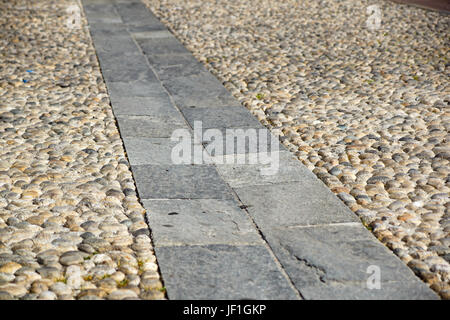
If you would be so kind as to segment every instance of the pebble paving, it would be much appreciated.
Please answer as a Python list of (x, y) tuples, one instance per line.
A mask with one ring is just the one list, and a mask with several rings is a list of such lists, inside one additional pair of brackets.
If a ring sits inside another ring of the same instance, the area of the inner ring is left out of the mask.
[[(46, 300), (97, 299), (166, 299), (145, 219), (145, 210), (138, 200), (135, 186), (91, 40), (85, 19), (76, 1), (44, 1), (0, 0), (0, 299)], [(76, 17), (67, 10), (74, 5), (82, 15)]]
[[(378, 0), (339, 1), (271, 0), (228, 1), (210, 0), (143, 0), (148, 6), (200, 62), (263, 124), (279, 137), (283, 144), (359, 217), (368, 228), (421, 278), (445, 300), (450, 297), (449, 137), (450, 122), (449, 117), (450, 88), (449, 75), (449, 14)], [(369, 17), (367, 10), (370, 5), (376, 5), (382, 14), (379, 29), (369, 29), (366, 24)], [(170, 71), (157, 59), (153, 59), (158, 69)]]

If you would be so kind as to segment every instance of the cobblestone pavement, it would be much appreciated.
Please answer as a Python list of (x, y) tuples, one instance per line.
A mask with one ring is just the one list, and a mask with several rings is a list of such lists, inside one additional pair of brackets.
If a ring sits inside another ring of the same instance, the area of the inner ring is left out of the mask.
[[(229, 91), (281, 139), (283, 143), (353, 211), (360, 217), (365, 225), (421, 278), (445, 299), (450, 297), (450, 269), (449, 162), (450, 158), (449, 129), (449, 104), (450, 98), (449, 71), (449, 15), (384, 1), (308, 1), (296, 0), (280, 1), (144, 0), (152, 10), (202, 63), (223, 82)], [(370, 5), (377, 5), (381, 14), (381, 23), (378, 29), (369, 29), (366, 23), (370, 17), (366, 11)]]
[[(1, 0), (0, 8), (0, 299), (164, 299), (164, 293), (144, 216), (145, 212), (136, 195), (135, 187), (106, 91), (84, 17), (79, 20), (76, 14), (77, 2), (45, 0), (39, 1)], [(72, 14), (67, 11), (73, 4), (75, 9)]]

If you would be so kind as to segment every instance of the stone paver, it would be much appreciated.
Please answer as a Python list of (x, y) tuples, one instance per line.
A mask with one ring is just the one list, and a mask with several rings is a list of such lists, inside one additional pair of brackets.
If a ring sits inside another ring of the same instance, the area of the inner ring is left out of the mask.
[(248, 217), (242, 213), (237, 202), (233, 200), (199, 199), (196, 200), (190, 199), (188, 200), (144, 200), (143, 203), (149, 214), (147, 216), (149, 222), (153, 227), (153, 236), (156, 246), (222, 244), (236, 245), (243, 244), (264, 244)]
[(251, 299), (270, 299), (274, 300), (289, 299), (298, 299), (298, 297), (290, 287), (286, 279), (282, 276), (266, 248), (261, 246), (202, 245), (204, 246), (197, 246), (156, 247), (159, 263), (165, 266), (162, 271), (169, 299), (201, 299), (205, 300), (224, 299), (244, 300)]
[[(95, 23), (90, 25), (96, 50), (108, 52), (100, 62), (102, 69), (109, 70), (109, 63), (116, 63), (111, 74), (123, 75), (125, 79), (105, 77), (114, 110), (121, 110), (116, 116), (131, 165), (139, 196), (147, 210), (147, 216), (151, 224), (155, 250), (169, 299), (257, 299), (384, 298), (407, 297), (435, 298), (435, 294), (416, 278), (405, 265), (373, 238), (352, 212), (299, 162), (289, 157), (286, 151), (281, 151), (279, 176), (267, 177), (252, 173), (260, 171), (261, 165), (229, 165), (197, 163), (177, 165), (169, 161), (170, 136), (175, 129), (184, 129), (192, 135), (196, 120), (205, 123), (204, 129), (258, 129), (262, 128), (212, 74), (203, 70), (175, 37), (159, 26), (151, 12), (139, 2), (126, 3), (111, 0), (115, 13), (119, 14), (122, 25), (111, 19), (112, 28), (108, 30), (104, 22), (98, 26), (98, 38)], [(375, 292), (363, 286), (368, 277), (366, 270), (369, 263), (377, 264), (381, 269), (387, 290)], [(134, 51), (126, 56), (131, 62), (129, 70), (125, 59), (122, 63), (115, 59), (114, 50), (121, 52), (127, 48)], [(132, 78), (132, 69), (145, 57), (146, 62)], [(262, 151), (245, 148), (239, 152), (243, 155)], [(102, 19), (98, 9), (93, 7), (92, 12), (94, 19)], [(107, 36), (114, 40), (116, 30), (119, 43), (110, 45)], [(328, 291), (321, 280), (334, 282)], [(138, 54), (132, 48), (130, 40), (139, 47)], [(140, 108), (137, 97), (146, 98)], [(105, 11), (105, 21), (111, 15), (111, 11)], [(154, 77), (144, 79), (145, 75), (153, 73)], [(417, 289), (412, 295), (407, 292), (413, 288)], [(168, 95), (170, 104), (163, 98)], [(89, 6), (86, 12), (89, 21)]]
[(139, 193), (141, 199), (233, 199), (231, 191), (223, 180), (219, 176), (214, 166), (208, 165), (138, 165), (132, 167)]
[[(276, 255), (290, 277), (305, 299), (334, 299), (339, 290), (346, 299), (384, 299), (388, 297), (392, 299), (437, 299), (436, 295), (419, 279), (415, 277), (412, 271), (399, 259), (393, 257), (391, 252), (385, 247), (379, 244), (378, 240), (372, 235), (359, 223), (350, 224), (314, 226), (297, 228), (280, 228), (264, 225), (262, 230)], [(367, 278), (371, 273), (370, 266), (379, 267), (380, 283), (380, 289), (367, 289)], [(411, 288), (415, 288), (413, 294), (409, 294)]]

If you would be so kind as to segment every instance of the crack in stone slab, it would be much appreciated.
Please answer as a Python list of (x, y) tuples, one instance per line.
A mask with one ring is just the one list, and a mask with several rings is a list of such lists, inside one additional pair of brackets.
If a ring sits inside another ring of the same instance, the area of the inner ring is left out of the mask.
[(327, 283), (326, 275), (326, 271), (322, 268), (315, 265), (308, 261), (307, 259), (298, 257), (297, 255), (293, 255), (295, 259), (302, 263), (307, 267), (311, 269), (322, 283)]

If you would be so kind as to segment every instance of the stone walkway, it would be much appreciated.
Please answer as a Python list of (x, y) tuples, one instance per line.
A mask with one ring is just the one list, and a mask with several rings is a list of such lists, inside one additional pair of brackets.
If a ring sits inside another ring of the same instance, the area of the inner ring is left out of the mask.
[[(238, 128), (266, 130), (192, 55), (140, 1), (108, 0), (82, 0), (102, 71), (137, 187), (138, 194), (146, 210), (158, 262), (169, 299), (436, 299), (436, 295), (366, 229), (357, 217), (333, 193), (290, 153), (277, 143), (269, 144), (278, 158), (279, 170), (275, 175), (261, 175), (264, 164), (222, 164), (218, 159), (232, 156), (236, 150), (210, 153), (206, 138), (194, 139), (190, 145), (207, 151), (204, 163), (196, 160), (185, 164), (173, 164), (174, 142), (171, 138), (175, 129), (195, 135), (196, 121), (202, 121), (201, 134), (212, 128), (219, 132)], [(380, 271), (380, 289), (368, 289), (368, 279), (373, 268)], [(238, 155), (255, 155), (260, 159), (263, 149), (251, 150), (237, 150)]]

